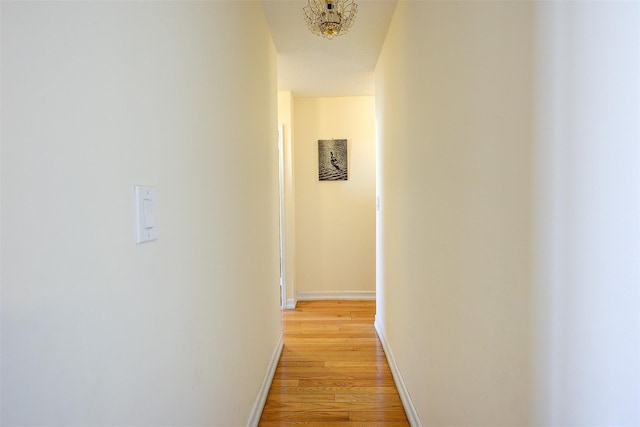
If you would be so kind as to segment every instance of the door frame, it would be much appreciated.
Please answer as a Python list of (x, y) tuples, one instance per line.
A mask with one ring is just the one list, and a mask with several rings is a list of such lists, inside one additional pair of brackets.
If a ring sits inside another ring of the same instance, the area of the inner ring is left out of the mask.
[(279, 176), (278, 180), (279, 184), (279, 229), (280, 271), (280, 293), (281, 307), (283, 310), (287, 308), (286, 273), (286, 232), (285, 209), (285, 173), (284, 169), (285, 165), (284, 152), (284, 125), (278, 125), (278, 164)]

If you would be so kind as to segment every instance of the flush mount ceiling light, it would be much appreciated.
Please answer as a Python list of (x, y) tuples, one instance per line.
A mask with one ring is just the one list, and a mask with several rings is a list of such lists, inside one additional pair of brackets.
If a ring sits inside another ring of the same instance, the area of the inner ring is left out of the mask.
[(348, 32), (353, 24), (357, 11), (358, 5), (352, 0), (308, 0), (308, 5), (303, 8), (305, 22), (310, 31), (317, 35), (330, 39)]

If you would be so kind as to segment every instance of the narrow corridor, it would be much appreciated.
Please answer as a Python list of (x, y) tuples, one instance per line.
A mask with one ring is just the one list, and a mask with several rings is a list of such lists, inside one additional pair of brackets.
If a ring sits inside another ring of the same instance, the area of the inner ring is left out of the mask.
[(303, 425), (312, 426), (409, 426), (408, 422), (381, 344), (374, 329), (375, 301), (309, 301), (299, 302), (296, 309), (284, 311), (284, 347), (265, 406), (260, 422), (261, 427)]

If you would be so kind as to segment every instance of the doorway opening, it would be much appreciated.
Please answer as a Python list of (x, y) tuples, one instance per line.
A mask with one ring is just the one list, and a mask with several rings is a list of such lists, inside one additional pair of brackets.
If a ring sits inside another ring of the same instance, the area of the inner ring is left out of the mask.
[(285, 242), (286, 238), (285, 209), (285, 183), (284, 179), (285, 175), (284, 166), (284, 125), (280, 125), (278, 129), (278, 146), (279, 180), (279, 249), (280, 255), (279, 259), (280, 263), (280, 278), (279, 282), (280, 290), (280, 305), (283, 310), (286, 309), (287, 303), (286, 276), (286, 259)]

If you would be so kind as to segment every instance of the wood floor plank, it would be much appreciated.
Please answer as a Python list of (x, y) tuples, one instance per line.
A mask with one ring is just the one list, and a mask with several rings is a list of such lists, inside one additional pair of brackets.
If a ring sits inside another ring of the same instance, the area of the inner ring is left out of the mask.
[(385, 358), (382, 348), (371, 348), (355, 352), (349, 352), (349, 353), (342, 351), (329, 350), (303, 349), (295, 350), (285, 346), (282, 353), (282, 357), (291, 356), (299, 356), (310, 357), (319, 356), (328, 357), (333, 360), (343, 358), (358, 360), (357, 358), (360, 357), (374, 356), (377, 358)]
[(283, 326), (284, 346), (265, 405), (259, 425), (263, 427), (281, 426), (370, 427), (382, 426), (397, 427), (409, 425), (382, 348), (373, 325), (375, 313), (375, 301), (300, 301), (295, 310), (288, 310), (283, 313)]
[[(302, 403), (303, 402), (335, 402), (336, 396), (335, 394), (321, 394), (323, 393), (316, 394), (294, 393), (270, 393), (267, 398), (267, 402), (281, 403), (288, 402)], [(348, 397), (340, 399), (340, 401), (349, 402)], [(342, 396), (350, 396), (348, 395), (339, 395)], [(364, 396), (362, 395), (355, 395), (358, 396)]]
[(298, 386), (299, 384), (299, 380), (293, 379), (276, 379), (274, 378), (271, 385), (272, 387), (277, 386)]
[[(304, 367), (308, 368), (317, 367), (326, 367), (327, 362), (320, 360), (321, 361), (301, 360), (281, 360), (278, 365), (278, 367)], [(364, 363), (372, 363), (370, 362), (361, 362)], [(342, 362), (345, 363), (347, 362)]]
[(358, 394), (362, 395), (371, 394), (377, 395), (396, 394), (398, 393), (395, 386), (391, 387), (299, 387), (277, 386), (272, 386), (270, 390), (270, 394), (303, 394), (307, 393), (312, 394), (329, 394), (333, 395)]
[[(327, 361), (323, 363), (326, 368), (353, 368), (374, 367), (378, 368), (380, 364), (377, 360), (360, 360), (356, 361), (350, 360), (344, 360), (340, 361)], [(316, 361), (312, 363), (317, 363)]]
[(357, 338), (365, 338), (374, 339), (378, 337), (374, 331), (360, 330), (354, 330), (350, 331), (337, 328), (333, 330), (323, 329), (315, 329), (307, 328), (287, 332), (284, 336), (292, 338), (298, 337), (301, 338), (313, 337), (318, 338), (330, 338), (336, 336), (336, 331), (340, 331), (346, 335), (347, 333), (350, 337)]
[[(375, 366), (350, 366), (346, 367), (320, 366), (283, 366), (276, 369), (276, 374), (284, 375), (285, 374), (290, 375), (291, 378), (304, 378), (305, 375), (310, 375), (310, 377), (315, 377), (319, 375), (340, 374), (347, 375), (352, 378), (366, 378), (372, 375), (378, 376), (388, 374), (386, 375), (391, 375), (391, 371), (387, 368)], [(352, 374), (358, 374), (353, 377)]]
[(401, 401), (399, 395), (396, 393), (392, 394), (335, 394), (334, 396), (335, 402), (372, 402), (384, 404), (401, 405)]
[[(342, 421), (349, 421), (349, 413), (345, 411), (330, 411), (326, 412), (309, 412), (304, 414), (304, 421), (319, 421), (324, 423), (323, 425), (328, 426), (327, 422)], [(290, 411), (263, 411), (263, 412), (259, 426), (261, 426), (263, 421), (300, 421), (301, 418), (299, 413)]]
[(367, 344), (376, 346), (378, 343), (377, 337), (365, 337), (367, 338), (354, 337), (349, 334), (342, 334), (348, 336), (334, 337), (336, 336), (322, 337), (314, 336), (310, 337), (302, 336), (290, 336), (286, 345), (291, 346), (295, 344), (312, 345), (319, 345), (332, 347), (339, 344)]
[(301, 421), (264, 421), (260, 423), (260, 427), (297, 427), (301, 426), (308, 427), (328, 427), (326, 426), (335, 427), (405, 427), (409, 426), (408, 422), (402, 421), (367, 422), (347, 421), (318, 422)]
[(368, 422), (377, 421), (375, 422), (388, 421), (401, 421), (406, 420), (406, 415), (404, 411), (349, 411), (349, 418), (351, 421)]
[[(333, 349), (345, 352), (365, 351), (371, 349), (371, 344), (362, 344), (358, 345), (344, 344), (338, 344), (331, 346)], [(328, 348), (326, 345), (303, 344), (297, 343), (299, 344), (290, 345), (288, 350), (294, 350), (299, 351), (306, 348), (317, 351)]]
[[(325, 401), (285, 402), (268, 399), (265, 405), (265, 411), (312, 412), (322, 411), (320, 412), (335, 411), (380, 412), (381, 405), (377, 402), (335, 402)], [(384, 403), (385, 410), (383, 412), (403, 410), (402, 404), (400, 402), (396, 403)]]
[(392, 378), (378, 379), (321, 379), (298, 379), (298, 385), (304, 387), (320, 387), (324, 386), (337, 387), (376, 387), (380, 386), (385, 387), (396, 386)]

